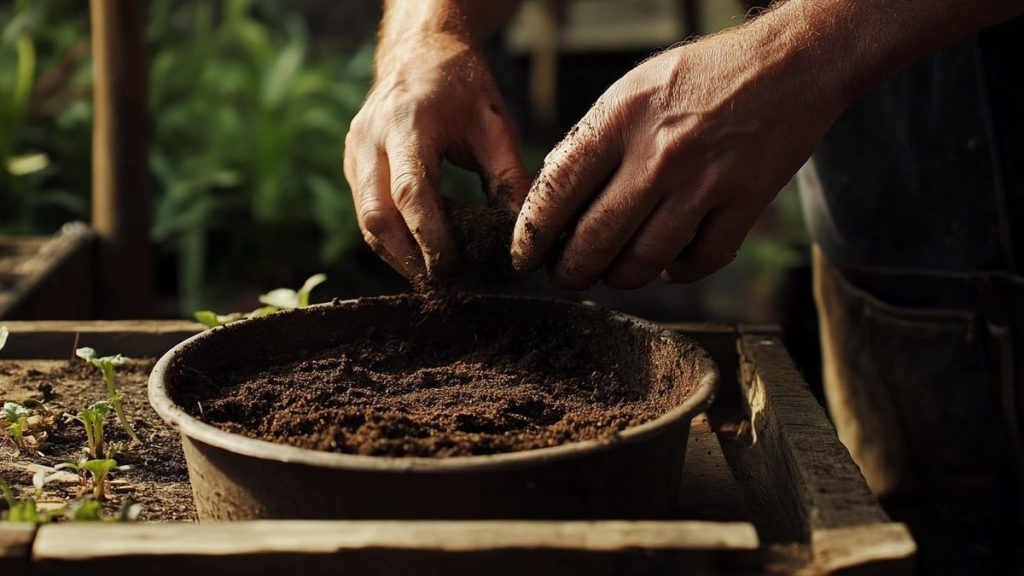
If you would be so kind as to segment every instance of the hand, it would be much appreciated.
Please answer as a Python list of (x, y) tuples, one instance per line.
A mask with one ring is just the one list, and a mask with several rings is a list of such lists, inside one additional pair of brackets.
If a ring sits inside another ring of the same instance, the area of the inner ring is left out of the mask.
[(518, 212), (530, 181), (518, 153), (514, 133), (504, 102), (482, 57), (470, 45), (454, 35), (437, 33), (426, 35), (407, 35), (402, 44), (378, 52), (378, 78), (362, 109), (353, 120), (346, 141), (344, 169), (353, 194), (359, 225), (368, 244), (394, 269), (410, 279), (421, 274), (444, 275), (455, 270), (457, 252), (449, 220), (438, 192), (442, 162), (445, 158), (463, 168), (480, 171), (490, 202)]
[(821, 96), (826, 90), (814, 85), (810, 71), (795, 71), (782, 49), (752, 55), (749, 25), (739, 29), (667, 51), (644, 62), (611, 86), (562, 142), (547, 156), (544, 167), (532, 186), (516, 224), (512, 250), (513, 264), (523, 272), (549, 261), (553, 282), (564, 287), (583, 290), (602, 278), (609, 286), (628, 289), (644, 286), (660, 274), (668, 281), (694, 281), (730, 263), (759, 214), (804, 162), (842, 108), (840, 101)]

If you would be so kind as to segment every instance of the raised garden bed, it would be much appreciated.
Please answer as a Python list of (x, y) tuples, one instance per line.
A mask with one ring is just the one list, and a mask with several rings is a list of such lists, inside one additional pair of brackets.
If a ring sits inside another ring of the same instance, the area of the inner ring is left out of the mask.
[[(68, 571), (113, 574), (179, 574), (184, 569), (228, 574), (276, 571), (290, 573), (352, 572), (441, 574), (464, 573), (550, 573), (555, 574), (662, 573), (682, 570), (707, 574), (827, 572), (857, 573), (910, 572), (915, 546), (904, 527), (887, 520), (776, 336), (768, 329), (701, 324), (673, 326), (702, 343), (720, 366), (723, 384), (712, 410), (692, 422), (680, 503), (665, 521), (275, 521), (230, 523), (52, 524), (37, 528), (7, 525), (0, 528), (0, 559), (7, 574), (54, 574)], [(120, 352), (135, 358), (155, 358), (201, 327), (188, 323), (13, 323), (7, 323), (13, 335), (0, 360), (0, 396), (7, 397), (10, 379), (2, 371), (27, 374), (32, 365), (52, 388), (53, 400), (76, 405), (102, 395), (81, 397), (82, 380), (66, 367), (75, 346), (90, 346), (102, 352)], [(173, 439), (145, 402), (141, 385), (121, 379), (127, 409), (135, 419), (140, 434)], [(133, 491), (144, 506), (149, 495), (139, 488), (146, 479), (129, 471), (114, 488), (115, 494)], [(162, 490), (187, 501), (187, 478), (171, 474), (157, 480)], [(180, 456), (173, 442), (160, 442), (167, 450), (149, 456), (168, 463)], [(160, 506), (151, 507), (147, 520), (162, 521)], [(19, 390), (33, 394), (32, 381), (22, 378)], [(29, 482), (30, 474), (9, 480)]]
[(90, 317), (93, 293), (91, 272), (95, 234), (83, 223), (68, 224), (58, 233), (50, 237), (0, 237), (0, 319), (82, 319)]

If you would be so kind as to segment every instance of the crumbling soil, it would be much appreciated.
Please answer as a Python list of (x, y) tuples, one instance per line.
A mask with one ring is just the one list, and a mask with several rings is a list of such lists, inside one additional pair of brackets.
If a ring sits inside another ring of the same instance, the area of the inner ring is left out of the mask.
[[(334, 344), (264, 360), (262, 365), (209, 368), (210, 358), (183, 359), (173, 369), (172, 397), (195, 416), (222, 429), (254, 438), (332, 452), (391, 457), (450, 457), (515, 452), (586, 440), (611, 441), (624, 429), (654, 419), (680, 403), (681, 391), (665, 378), (656, 378), (640, 359), (645, 342), (600, 332), (609, 328), (590, 317), (575, 324), (572, 314), (553, 318), (546, 308), (531, 308), (533, 316), (511, 309), (498, 317), (482, 317), (480, 310), (464, 301), (432, 315), (417, 316), (416, 296), (402, 296), (372, 303), (369, 307), (391, 306), (393, 310), (368, 310), (360, 317), (409, 316), (407, 325), (385, 319), (362, 327), (341, 325), (349, 334)], [(273, 336), (259, 333), (257, 323), (221, 329), (219, 342), (241, 344)], [(322, 323), (325, 334), (335, 329), (329, 322)]]
[[(133, 360), (117, 368), (117, 384), (127, 416), (144, 444), (130, 448), (128, 453), (118, 458), (120, 463), (133, 466), (130, 470), (112, 475), (108, 500), (103, 507), (106, 514), (115, 514), (125, 497), (142, 506), (140, 519), (154, 521), (195, 520), (195, 511), (186, 468), (178, 434), (166, 425), (149, 406), (146, 387), (153, 360)], [(16, 449), (7, 439), (0, 440), (0, 476), (24, 496), (33, 495), (32, 475), (40, 466), (51, 468), (61, 463), (79, 461), (87, 444), (84, 430), (78, 422), (65, 423), (61, 415), (74, 412), (105, 397), (105, 388), (98, 371), (80, 360), (69, 361), (38, 361), (16, 360), (0, 361), (0, 400), (22, 403), (29, 400), (41, 401), (45, 409), (57, 416), (46, 445), (37, 452)], [(42, 509), (54, 511), (76, 498), (79, 487), (75, 482), (50, 482), (36, 499)], [(116, 417), (112, 413), (105, 425), (107, 443), (129, 444), (129, 438), (121, 429)]]

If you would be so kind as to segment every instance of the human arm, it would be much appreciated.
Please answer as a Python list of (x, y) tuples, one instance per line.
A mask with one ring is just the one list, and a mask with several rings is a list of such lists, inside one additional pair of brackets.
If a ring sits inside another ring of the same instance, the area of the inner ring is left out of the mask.
[(457, 250), (439, 192), (442, 159), (481, 173), (490, 201), (517, 211), (531, 180), (518, 154), (513, 127), (502, 98), (480, 53), (481, 46), (513, 9), (519, 0), (484, 2), (469, 0), (388, 0), (385, 5), (375, 63), (375, 82), (362, 108), (353, 121), (346, 139), (344, 169), (352, 191), (359, 225), (368, 244), (397, 271), (410, 278), (424, 273), (444, 275), (454, 270)]
[(1024, 12), (1022, 0), (788, 0), (738, 28), (667, 51), (644, 62), (613, 85), (549, 156), (520, 213), (513, 242), (513, 264), (524, 271), (548, 262), (557, 285), (583, 289), (602, 278), (611, 286), (635, 289), (659, 275), (674, 281), (694, 281), (729, 263), (761, 211), (802, 164), (839, 114), (871, 86), (918, 58)]

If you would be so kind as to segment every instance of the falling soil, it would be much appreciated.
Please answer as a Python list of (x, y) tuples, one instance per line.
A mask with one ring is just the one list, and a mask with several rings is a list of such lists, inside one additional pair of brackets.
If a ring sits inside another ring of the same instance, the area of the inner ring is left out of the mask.
[[(37, 451), (19, 450), (6, 439), (0, 440), (0, 476), (18, 492), (26, 496), (33, 495), (32, 476), (37, 469), (50, 470), (60, 463), (80, 461), (87, 442), (82, 424), (64, 422), (62, 414), (75, 412), (105, 397), (104, 383), (96, 369), (77, 359), (73, 362), (49, 360), (0, 360), (0, 401), (41, 402), (44, 409), (55, 416), (46, 444)], [(146, 391), (148, 375), (153, 365), (152, 360), (133, 360), (117, 368), (117, 383), (126, 414), (144, 445), (129, 448), (127, 453), (118, 457), (119, 463), (132, 465), (130, 470), (112, 475), (104, 510), (107, 515), (115, 515), (125, 497), (141, 505), (140, 519), (153, 521), (194, 520), (195, 511), (178, 434), (166, 425), (149, 406)], [(36, 499), (42, 510), (58, 511), (77, 497), (78, 483), (68, 479), (50, 482)], [(129, 444), (129, 438), (121, 429), (115, 416), (111, 414), (105, 425), (107, 443)]]
[[(632, 348), (648, 344), (599, 332), (603, 325), (592, 318), (573, 324), (574, 314), (552, 319), (546, 308), (532, 308), (535, 318), (509, 309), (507, 317), (480, 317), (480, 311), (461, 300), (443, 312), (417, 318), (415, 297), (405, 296), (367, 304), (367, 308), (392, 306), (394, 310), (365, 310), (357, 317), (409, 317), (407, 326), (396, 327), (388, 320), (362, 327), (342, 326), (349, 334), (332, 345), (270, 360), (261, 366), (221, 366), (211, 370), (204, 354), (193, 360), (203, 371), (184, 368), (193, 361), (181, 360), (172, 371), (180, 374), (172, 388), (175, 401), (204, 421), (245, 436), (312, 449), (373, 456), (449, 457), (515, 452), (586, 440), (613, 441), (622, 430), (656, 418), (678, 404), (683, 389), (646, 372), (650, 367), (634, 359), (644, 355)], [(255, 322), (232, 336), (229, 328), (222, 329), (220, 342), (242, 344), (273, 336), (259, 333)], [(323, 322), (325, 334), (335, 329)]]

